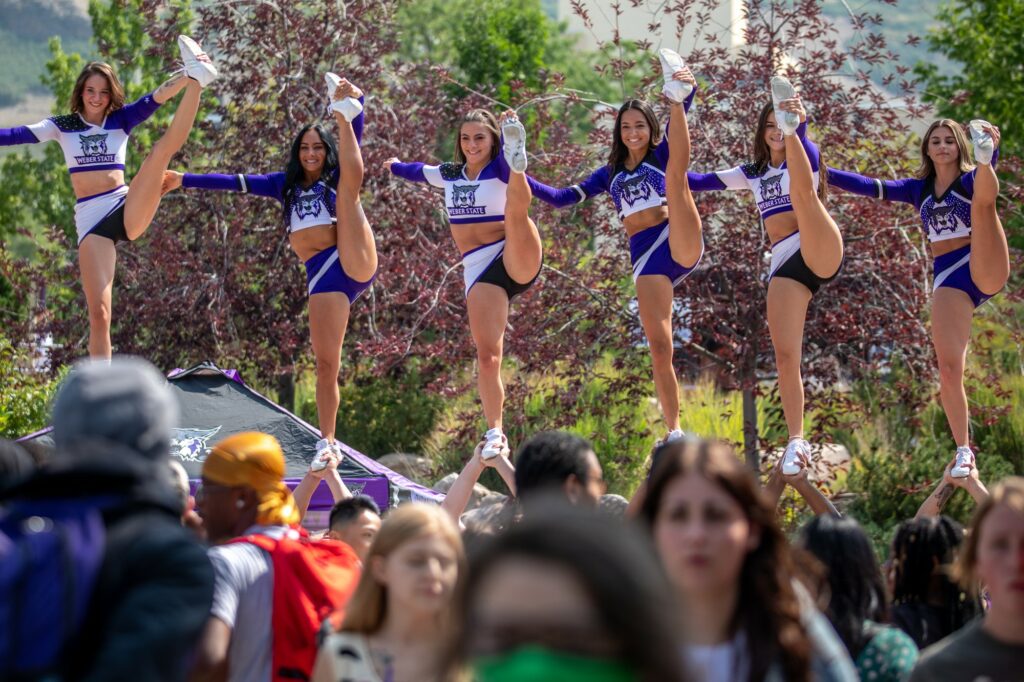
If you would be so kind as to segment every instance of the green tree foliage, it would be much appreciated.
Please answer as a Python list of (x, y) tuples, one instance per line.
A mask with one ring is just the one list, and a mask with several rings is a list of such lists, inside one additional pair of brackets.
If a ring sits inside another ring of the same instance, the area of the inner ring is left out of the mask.
[[(454, 79), (493, 96), (501, 102), (512, 104), (513, 80), (532, 90), (561, 86), (601, 99), (618, 100), (633, 93), (648, 69), (641, 62), (643, 49), (628, 42), (596, 53), (582, 52), (576, 46), (576, 38), (567, 33), (565, 23), (552, 21), (538, 0), (417, 0), (403, 6), (397, 17), (402, 41), (398, 57), (407, 61), (427, 61), (447, 68)], [(614, 58), (625, 60), (642, 68), (614, 80), (594, 68)], [(465, 89), (455, 86), (452, 93), (456, 97), (465, 96)]]
[[(5, 157), (0, 166), (0, 241), (14, 259), (40, 261), (47, 259), (67, 262), (75, 260), (74, 197), (62, 152), (57, 144), (45, 143), (40, 151), (25, 149)], [(156, 26), (144, 19), (142, 11), (153, 0), (89, 0), (89, 14), (92, 24), (95, 57), (112, 64), (125, 87), (128, 102), (156, 89), (169, 76), (178, 49), (173, 40), (156, 45), (152, 37), (161, 29), (170, 37), (186, 31), (193, 18), (189, 0), (171, 0), (161, 14), (166, 25)], [(55, 98), (54, 114), (69, 112), (69, 99), (79, 73), (89, 58), (76, 52), (65, 52), (60, 37), (49, 40), (50, 57), (42, 81)], [(144, 124), (133, 131), (126, 164), (126, 178), (129, 182), (150, 148), (169, 122), (176, 104), (170, 101)], [(5, 316), (25, 317), (27, 312), (5, 293), (9, 283), (0, 284), (0, 303)], [(53, 225), (64, 238), (53, 241)]]
[(1019, 155), (1024, 149), (1024, 138), (1017, 131), (1024, 129), (1024, 109), (1020, 104), (1024, 99), (1024, 44), (1020, 32), (1024, 22), (1024, 4), (1019, 0), (950, 0), (937, 11), (937, 28), (930, 31), (927, 39), (930, 49), (956, 62), (957, 66), (950, 75), (943, 75), (934, 62), (920, 63), (914, 69), (923, 80), (922, 97), (936, 106), (939, 114), (961, 121), (981, 117), (994, 122), (1007, 132), (1002, 144), (1004, 152)]
[(0, 335), (0, 438), (13, 439), (43, 428), (47, 423), (49, 405), (59, 381), (34, 370), (31, 359), (23, 352), (18, 351), (5, 336)]

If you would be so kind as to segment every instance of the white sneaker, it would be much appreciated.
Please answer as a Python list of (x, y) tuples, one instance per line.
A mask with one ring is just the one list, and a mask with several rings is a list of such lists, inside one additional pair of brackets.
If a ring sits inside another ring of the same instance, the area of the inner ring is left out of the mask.
[(329, 109), (339, 112), (347, 121), (352, 122), (363, 110), (363, 105), (358, 99), (350, 97), (346, 97), (339, 101), (334, 101), (334, 94), (341, 80), (341, 77), (328, 71), (325, 75), (325, 79), (328, 89), (328, 98), (331, 103)]
[(689, 83), (673, 79), (673, 74), (682, 69), (686, 68), (686, 64), (680, 55), (672, 50), (664, 48), (659, 51), (659, 56), (664, 78), (663, 93), (671, 102), (683, 103), (693, 90), (693, 86)]
[(795, 97), (796, 93), (795, 89), (787, 78), (780, 76), (774, 76), (771, 80), (771, 91), (773, 106), (777, 124), (782, 130), (784, 135), (793, 135), (799, 125), (799, 115), (795, 113), (783, 111), (778, 108), (781, 101)]
[(782, 470), (783, 475), (791, 476), (798, 474), (805, 465), (805, 462), (810, 463), (811, 451), (809, 443), (805, 439), (797, 437), (790, 440), (783, 455)]
[(975, 455), (969, 446), (959, 446), (956, 452), (956, 456), (954, 464), (950, 471), (950, 475), (954, 478), (965, 478), (969, 476), (970, 470), (976, 467)]
[(198, 43), (186, 35), (179, 35), (178, 43), (185, 74), (199, 83), (201, 87), (206, 87), (217, 77), (218, 72), (209, 58)]
[(506, 456), (509, 454), (509, 450), (507, 438), (503, 433), (500, 428), (492, 428), (486, 432), (484, 437), (486, 442), (481, 452), (482, 459), (492, 459), (500, 455)]
[(682, 429), (673, 429), (662, 439), (656, 443), (656, 447), (657, 447), (688, 438), (688, 436)]
[(978, 165), (990, 165), (994, 154), (994, 141), (990, 134), (984, 130), (983, 126), (987, 126), (991, 125), (986, 121), (979, 119), (974, 119), (968, 125), (974, 150), (975, 159)]
[(316, 454), (310, 466), (311, 471), (320, 471), (324, 469), (328, 466), (328, 459), (334, 448), (334, 444), (326, 439), (320, 439), (316, 444)]
[(506, 120), (502, 125), (501, 131), (504, 140), (503, 151), (506, 162), (512, 171), (523, 174), (527, 168), (527, 159), (525, 147), (525, 129), (517, 118), (513, 117)]

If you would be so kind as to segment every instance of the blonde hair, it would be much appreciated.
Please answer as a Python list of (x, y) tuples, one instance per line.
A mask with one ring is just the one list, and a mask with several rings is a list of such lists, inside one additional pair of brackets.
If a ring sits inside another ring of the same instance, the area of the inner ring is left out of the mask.
[[(364, 562), (364, 569), (358, 585), (346, 608), (342, 631), (370, 634), (377, 632), (383, 625), (386, 616), (387, 602), (387, 588), (375, 579), (371, 566), (375, 558), (386, 558), (407, 542), (426, 536), (438, 536), (447, 541), (456, 554), (458, 566), (458, 585), (462, 583), (466, 573), (466, 558), (460, 534), (450, 517), (436, 505), (420, 504), (405, 504), (386, 516)], [(452, 631), (451, 613), (455, 609), (451, 609), (445, 614), (441, 634), (447, 637)]]
[(85, 65), (79, 75), (73, 88), (69, 103), (71, 113), (79, 113), (84, 109), (83, 98), (83, 93), (86, 81), (93, 75), (100, 75), (106, 78), (110, 91), (110, 103), (105, 115), (124, 107), (125, 100), (125, 90), (113, 69), (108, 63), (93, 61)]
[(1024, 477), (1011, 476), (998, 483), (992, 490), (990, 496), (978, 506), (971, 521), (958, 562), (954, 567), (955, 576), (967, 592), (977, 592), (976, 567), (981, 526), (991, 511), (999, 504), (1008, 506), (1015, 511), (1024, 514)]
[(935, 174), (934, 164), (927, 153), (930, 136), (936, 128), (944, 126), (950, 129), (957, 144), (959, 152), (958, 165), (961, 173), (970, 171), (974, 166), (970, 163), (971, 155), (967, 142), (967, 136), (962, 126), (957, 122), (951, 119), (938, 119), (931, 124), (922, 138), (921, 145), (921, 163), (914, 177), (920, 179), (925, 179)]
[(494, 159), (499, 152), (500, 142), (500, 135), (496, 118), (490, 111), (483, 109), (473, 109), (466, 113), (459, 122), (455, 135), (455, 158), (457, 163), (465, 164), (467, 160), (461, 146), (461, 134), (462, 126), (467, 123), (476, 123), (484, 126), (491, 135), (492, 141), (490, 160)]

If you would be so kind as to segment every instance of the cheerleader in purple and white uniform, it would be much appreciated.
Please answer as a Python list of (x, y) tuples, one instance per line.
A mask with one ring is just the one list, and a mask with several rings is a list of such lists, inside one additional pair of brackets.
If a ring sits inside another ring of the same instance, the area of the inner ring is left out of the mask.
[(486, 460), (509, 453), (509, 445), (503, 429), (504, 388), (500, 374), (504, 337), (512, 298), (531, 288), (542, 268), (542, 246), (539, 231), (527, 212), (533, 196), (539, 193), (546, 195), (551, 191), (526, 174), (525, 130), (512, 111), (505, 111), (497, 120), (488, 110), (476, 109), (468, 112), (461, 120), (456, 135), (456, 162), (434, 165), (390, 159), (384, 164), (393, 174), (408, 181), (427, 183), (443, 190), (445, 206), (455, 243), (461, 253), (470, 330), (477, 350), (478, 370), (478, 389), (487, 426), (482, 454)]
[(548, 193), (536, 192), (539, 198), (560, 207), (570, 206), (605, 193), (610, 195), (629, 238), (631, 261), (639, 313), (651, 354), (654, 384), (668, 432), (659, 442), (669, 442), (685, 436), (680, 427), (678, 383), (673, 365), (672, 309), (674, 290), (700, 262), (704, 248), (701, 222), (689, 185), (690, 142), (686, 116), (695, 95), (696, 81), (680, 56), (664, 48), (659, 54), (665, 82), (662, 90), (671, 107), (671, 119), (663, 139), (654, 109), (643, 100), (629, 100), (618, 110), (608, 162), (578, 184)]
[(748, 190), (753, 192), (761, 219), (771, 244), (771, 258), (767, 296), (767, 321), (775, 353), (780, 397), (790, 438), (783, 455), (782, 472), (786, 475), (795, 475), (810, 462), (810, 446), (804, 437), (804, 395), (801, 371), (803, 332), (808, 307), (813, 295), (838, 275), (845, 254), (841, 233), (822, 202), (827, 186), (819, 180), (820, 156), (817, 148), (807, 136), (807, 116), (800, 98), (789, 81), (775, 76), (771, 82), (772, 101), (761, 110), (753, 142), (754, 161), (731, 169), (705, 174), (689, 173), (689, 184), (693, 192), (716, 190)]
[(947, 118), (933, 122), (921, 140), (921, 166), (915, 177), (896, 180), (882, 180), (829, 168), (828, 180), (831, 185), (860, 195), (911, 204), (920, 215), (923, 230), (930, 242), (933, 261), (932, 335), (939, 368), (941, 401), (957, 447), (951, 476), (964, 479), (977, 464), (969, 443), (968, 405), (963, 376), (974, 310), (1004, 287), (1009, 277), (1009, 258), (1007, 241), (995, 205), (1000, 187), (993, 166), (997, 158), (1000, 135), (998, 128), (982, 120), (973, 120), (969, 127), (977, 165), (972, 167), (966, 134), (960, 124)]
[(306, 266), (310, 334), (316, 362), (316, 401), (321, 439), (317, 444), (312, 469), (324, 469), (331, 453), (340, 458), (342, 451), (335, 438), (336, 420), (340, 402), (339, 382), (341, 351), (352, 305), (369, 287), (376, 274), (378, 261), (373, 233), (359, 201), (364, 172), (360, 144), (364, 118), (361, 90), (330, 72), (326, 76), (331, 109), (338, 127), (339, 144), (320, 123), (307, 125), (299, 131), (291, 147), (287, 171), (262, 175), (184, 174), (168, 171), (164, 184), (166, 192), (178, 188), (242, 192), (276, 199), (282, 203), (291, 248)]
[[(112, 308), (112, 290), (116, 261), (116, 242), (139, 239), (151, 223), (160, 204), (163, 175), (171, 159), (186, 142), (197, 112), (201, 90), (217, 76), (217, 71), (198, 44), (185, 35), (177, 39), (185, 73), (170, 79), (153, 92), (132, 103), (126, 104), (124, 89), (110, 65), (92, 61), (83, 68), (72, 91), (69, 114), (48, 118), (36, 124), (0, 130), (0, 146), (56, 141), (61, 145), (76, 196), (75, 219), (81, 276), (89, 314), (89, 356), (108, 359), (111, 355), (110, 329)], [(184, 94), (169, 128), (149, 153), (129, 186), (125, 184), (124, 172), (127, 144), (132, 129), (152, 116), (160, 105), (183, 90)]]

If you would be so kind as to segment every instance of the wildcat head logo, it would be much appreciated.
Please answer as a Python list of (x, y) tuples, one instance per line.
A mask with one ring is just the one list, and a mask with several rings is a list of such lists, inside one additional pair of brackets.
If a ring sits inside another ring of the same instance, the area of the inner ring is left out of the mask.
[(108, 153), (107, 141), (108, 135), (106, 132), (101, 134), (87, 135), (79, 135), (83, 155), (75, 157), (77, 163), (82, 164), (110, 163), (115, 161), (115, 155)]
[(456, 208), (465, 208), (475, 206), (476, 200), (475, 193), (480, 184), (474, 185), (453, 185), (453, 203)]
[(781, 181), (784, 174), (780, 173), (773, 176), (762, 178), (760, 183), (762, 198), (765, 200), (780, 198), (782, 194)]
[(939, 206), (931, 205), (927, 205), (924, 210), (926, 214), (926, 221), (930, 231), (936, 234), (940, 234), (945, 231), (954, 232), (957, 227), (957, 223), (953, 205), (943, 205)]
[(208, 452), (208, 441), (223, 428), (219, 426), (211, 430), (188, 429), (172, 429), (172, 434), (170, 451), (172, 456), (176, 456), (181, 460), (187, 462), (203, 462)]
[(321, 215), (321, 207), (323, 195), (322, 190), (306, 194), (301, 194), (295, 197), (295, 210), (299, 219), (303, 219), (307, 217), (315, 217)]
[(622, 181), (621, 185), (621, 197), (631, 208), (637, 201), (646, 201), (650, 199), (652, 195), (652, 188), (646, 176), (642, 175)]
[(476, 206), (476, 190), (480, 187), (480, 183), (472, 185), (452, 185), (452, 206), (448, 208), (449, 216), (478, 215), (484, 215), (486, 206)]

